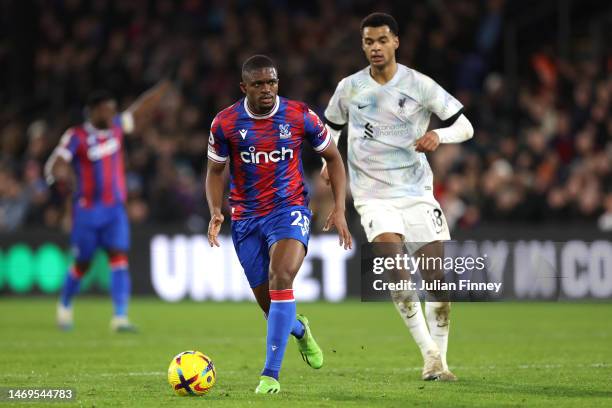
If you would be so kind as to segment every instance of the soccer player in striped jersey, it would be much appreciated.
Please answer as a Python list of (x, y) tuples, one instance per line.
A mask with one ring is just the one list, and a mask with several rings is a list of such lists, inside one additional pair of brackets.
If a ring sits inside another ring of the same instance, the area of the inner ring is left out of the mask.
[[(125, 208), (126, 192), (123, 150), (125, 133), (130, 133), (144, 122), (158, 105), (170, 85), (169, 81), (163, 80), (136, 100), (126, 111), (118, 114), (115, 99), (107, 91), (96, 91), (89, 96), (86, 107), (87, 121), (66, 131), (45, 166), (46, 179), (51, 183), (57, 178), (67, 177), (76, 182), (73, 190), (71, 243), (76, 261), (70, 266), (57, 308), (57, 322), (60, 328), (66, 330), (73, 327), (73, 298), (78, 293), (81, 280), (89, 268), (95, 249), (102, 248), (108, 253), (111, 271), (110, 288), (114, 312), (111, 321), (111, 328), (118, 332), (127, 332), (136, 330), (128, 318), (128, 307), (131, 285), (128, 269), (129, 224)], [(73, 171), (63, 171), (62, 167)]]
[[(406, 244), (415, 255), (436, 256), (443, 254), (442, 241), (450, 239), (448, 227), (440, 207), (433, 194), (433, 177), (425, 153), (434, 151), (442, 143), (460, 143), (472, 137), (474, 131), (469, 121), (462, 113), (462, 104), (429, 77), (396, 62), (395, 52), (399, 45), (397, 21), (389, 14), (373, 13), (364, 19), (361, 24), (362, 48), (369, 62), (369, 66), (341, 80), (325, 111), (328, 129), (337, 143), (342, 128), (348, 124), (348, 163), (351, 189), (355, 204), (369, 242), (388, 243), (387, 247), (400, 248)], [(446, 354), (448, 341), (450, 303), (444, 293), (432, 293), (436, 301), (426, 302), (424, 317), (417, 293), (406, 291), (391, 291), (394, 303), (420, 349), (424, 360), (422, 379), (427, 380), (456, 380), (447, 365)], [(443, 279), (443, 271), (421, 268), (421, 276), (427, 281)], [(432, 112), (445, 122), (445, 127), (427, 131)], [(328, 167), (323, 166), (322, 177), (327, 178)]]
[(280, 391), (279, 373), (289, 335), (296, 337), (299, 350), (305, 362), (315, 369), (323, 366), (323, 354), (311, 332), (308, 321), (303, 315), (297, 315), (292, 284), (306, 254), (310, 230), (311, 213), (308, 207), (308, 193), (305, 185), (301, 158), (302, 146), (305, 140), (327, 161), (335, 206), (328, 218), (324, 230), (335, 225), (340, 237), (339, 243), (348, 249), (352, 244), (345, 217), (345, 198), (346, 178), (342, 159), (327, 130), (316, 114), (303, 103), (278, 97), (278, 79), (276, 65), (267, 56), (255, 55), (243, 63), (241, 89), (247, 96), (217, 114), (212, 123), (209, 141), (206, 193), (211, 215), (208, 234), (209, 244), (219, 246), (217, 237), (224, 218), (221, 211), (224, 187), (223, 171), (228, 162), (230, 169), (230, 197), (233, 243), (243, 269), (259, 305), (267, 316), (266, 361), (255, 393), (276, 393)]

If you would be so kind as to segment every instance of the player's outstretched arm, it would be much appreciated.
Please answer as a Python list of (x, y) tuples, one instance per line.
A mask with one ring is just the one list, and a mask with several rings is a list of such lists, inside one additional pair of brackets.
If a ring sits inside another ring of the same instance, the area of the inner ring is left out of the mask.
[(163, 79), (140, 96), (128, 108), (126, 112), (131, 114), (134, 120), (136, 127), (139, 127), (149, 119), (154, 111), (159, 105), (166, 92), (171, 88), (172, 84), (170, 80), (166, 79)]
[(335, 143), (330, 143), (330, 145), (324, 150), (321, 153), (326, 162), (328, 172), (335, 203), (334, 208), (328, 217), (323, 230), (326, 231), (335, 226), (339, 234), (339, 244), (346, 249), (352, 248), (352, 238), (348, 228), (345, 216), (346, 186), (346, 175), (343, 161)]
[(224, 186), (224, 174), (225, 163), (218, 163), (209, 159), (207, 167), (207, 172), (205, 186), (207, 200), (211, 216), (208, 229), (208, 239), (210, 246), (220, 246), (217, 238), (224, 220), (224, 217), (221, 211), (223, 198)]

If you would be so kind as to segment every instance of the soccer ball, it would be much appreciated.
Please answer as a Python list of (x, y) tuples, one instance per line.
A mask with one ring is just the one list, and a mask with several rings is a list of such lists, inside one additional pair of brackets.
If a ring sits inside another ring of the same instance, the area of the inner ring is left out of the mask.
[(199, 351), (185, 351), (173, 357), (168, 370), (168, 380), (176, 394), (183, 396), (192, 395), (204, 395), (213, 387), (216, 381), (216, 373), (214, 365), (211, 359)]

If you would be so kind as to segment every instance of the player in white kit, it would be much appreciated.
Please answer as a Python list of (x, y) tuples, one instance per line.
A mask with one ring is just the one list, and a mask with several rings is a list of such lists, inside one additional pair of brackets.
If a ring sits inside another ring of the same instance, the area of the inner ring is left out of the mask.
[[(327, 125), (337, 145), (342, 128), (348, 124), (348, 163), (350, 183), (355, 206), (359, 214), (369, 242), (390, 243), (408, 247), (413, 254), (421, 253), (427, 256), (443, 256), (442, 241), (450, 239), (448, 227), (440, 206), (433, 194), (433, 177), (425, 153), (434, 151), (440, 143), (458, 143), (472, 138), (473, 129), (469, 121), (462, 113), (462, 104), (430, 78), (396, 62), (395, 52), (399, 45), (397, 22), (391, 15), (374, 13), (365, 18), (361, 23), (362, 48), (371, 65), (340, 81), (325, 112)], [(424, 360), (422, 379), (452, 381), (457, 378), (448, 368), (446, 358), (449, 330), (450, 301), (426, 302), (424, 315), (417, 293), (410, 291), (392, 291), (391, 295), (395, 305), (420, 349)], [(432, 112), (448, 126), (427, 132)], [(420, 269), (425, 280), (443, 279), (443, 271)], [(327, 171), (325, 163), (321, 175), (327, 180)]]

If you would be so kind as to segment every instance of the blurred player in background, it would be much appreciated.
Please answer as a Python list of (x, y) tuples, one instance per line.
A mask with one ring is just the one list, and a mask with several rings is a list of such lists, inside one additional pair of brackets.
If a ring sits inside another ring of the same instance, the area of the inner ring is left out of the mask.
[(259, 305), (267, 316), (266, 361), (256, 393), (276, 393), (280, 391), (279, 374), (289, 334), (295, 337), (303, 358), (313, 369), (323, 366), (323, 353), (311, 333), (307, 318), (297, 314), (292, 284), (306, 254), (310, 231), (311, 212), (308, 207), (308, 193), (305, 186), (301, 157), (303, 141), (307, 140), (318, 153), (327, 160), (335, 207), (327, 219), (325, 230), (335, 225), (340, 237), (340, 244), (349, 249), (352, 244), (345, 217), (345, 198), (346, 178), (342, 159), (327, 130), (316, 114), (303, 103), (278, 97), (278, 78), (276, 66), (270, 58), (257, 54), (243, 64), (241, 89), (245, 97), (219, 113), (212, 122), (208, 150), (206, 193), (211, 215), (208, 234), (209, 244), (219, 246), (217, 237), (224, 218), (221, 211), (224, 187), (223, 173), (227, 162), (230, 166), (230, 198), (233, 242), (240, 262)]
[[(399, 45), (398, 24), (392, 16), (381, 13), (373, 13), (365, 18), (361, 23), (362, 46), (370, 65), (362, 70), (340, 81), (324, 114), (328, 128), (337, 144), (342, 128), (348, 123), (348, 161), (351, 186), (355, 206), (360, 215), (369, 242), (412, 246), (411, 250), (430, 256), (443, 256), (442, 240), (450, 240), (448, 227), (440, 207), (433, 194), (433, 177), (425, 153), (434, 151), (442, 143), (458, 143), (470, 139), (473, 134), (472, 125), (462, 113), (462, 105), (429, 77), (396, 62), (395, 52)], [(417, 293), (410, 291), (391, 291), (394, 303), (420, 349), (424, 360), (422, 379), (456, 381), (456, 376), (449, 371), (446, 359), (449, 330), (450, 301), (426, 302), (424, 318)], [(427, 132), (431, 113), (435, 113), (447, 126)], [(443, 271), (420, 269), (425, 280), (443, 279)], [(328, 178), (328, 165), (323, 164), (322, 177)], [(439, 301), (443, 298), (434, 294)]]
[[(64, 330), (73, 327), (73, 315), (72, 300), (79, 290), (81, 280), (89, 267), (96, 248), (102, 248), (108, 252), (111, 272), (110, 287), (114, 311), (110, 327), (117, 332), (136, 330), (128, 319), (128, 307), (131, 285), (128, 269), (129, 224), (125, 208), (126, 192), (123, 152), (124, 135), (132, 132), (149, 118), (171, 85), (168, 80), (163, 80), (140, 97), (125, 111), (118, 114), (116, 102), (110, 93), (103, 91), (96, 91), (89, 96), (86, 108), (87, 121), (66, 131), (45, 166), (46, 179), (51, 183), (56, 179), (64, 178), (75, 182), (73, 190), (71, 243), (76, 260), (69, 269), (57, 309), (57, 324)], [(70, 166), (73, 171), (67, 170)]]

